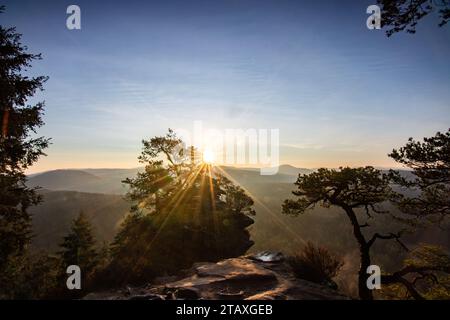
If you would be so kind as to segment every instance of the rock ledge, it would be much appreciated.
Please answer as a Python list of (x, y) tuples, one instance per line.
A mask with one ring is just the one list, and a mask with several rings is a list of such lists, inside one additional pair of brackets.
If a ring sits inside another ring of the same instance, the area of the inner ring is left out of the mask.
[(349, 298), (330, 288), (294, 277), (290, 268), (279, 253), (264, 252), (259, 254), (227, 259), (216, 263), (197, 263), (187, 272), (185, 277), (179, 278), (172, 277), (158, 278), (154, 282), (142, 287), (124, 289), (115, 291), (90, 293), (84, 299), (93, 300), (103, 299), (112, 300), (151, 300), (184, 299), (188, 300), (201, 299), (213, 299), (224, 300), (231, 299), (238, 300), (242, 299), (253, 300), (273, 300), (277, 299), (288, 300), (340, 300)]

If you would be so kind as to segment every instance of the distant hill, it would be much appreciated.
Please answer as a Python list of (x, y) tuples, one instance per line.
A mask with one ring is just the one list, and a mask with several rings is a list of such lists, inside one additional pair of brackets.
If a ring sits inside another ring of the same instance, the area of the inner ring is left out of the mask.
[[(135, 177), (140, 168), (135, 168), (131, 169), (71, 169), (47, 171), (39, 174), (29, 175), (27, 185), (33, 187), (38, 186), (48, 190), (57, 191), (73, 191), (93, 193), (118, 194), (125, 194), (127, 190), (125, 185), (120, 182), (126, 178), (131, 177)], [(309, 173), (313, 170), (297, 168), (289, 165), (280, 165), (278, 174), (274, 175), (264, 176), (260, 175), (259, 169), (253, 168), (239, 168), (223, 166), (221, 168), (239, 182), (257, 183), (284, 182), (294, 183), (299, 173)]]
[(35, 236), (32, 242), (33, 249), (43, 249), (51, 251), (57, 250), (58, 246), (61, 242), (63, 237), (68, 233), (72, 221), (82, 210), (92, 224), (97, 241), (101, 244), (103, 241), (110, 242), (116, 233), (122, 219), (131, 206), (119, 195), (113, 195), (85, 193), (70, 191), (55, 191), (41, 190), (44, 200), (41, 204), (30, 209), (32, 216), (33, 231)]
[(29, 178), (27, 184), (32, 187), (38, 186), (53, 191), (74, 191), (95, 193), (118, 194), (122, 194), (126, 193), (126, 187), (120, 182), (128, 177), (134, 177), (139, 169), (93, 169), (73, 170), (73, 169), (49, 171), (31, 176)]
[[(131, 205), (122, 198), (127, 189), (120, 182), (127, 177), (134, 177), (139, 169), (86, 169), (82, 170), (61, 170), (51, 171), (30, 177), (29, 185), (38, 185), (50, 190), (42, 190), (44, 201), (41, 205), (32, 209), (34, 230), (36, 234), (34, 245), (39, 248), (55, 249), (63, 236), (67, 233), (71, 220), (77, 216), (80, 210), (84, 211), (95, 227), (97, 236), (100, 241), (112, 239), (122, 218)], [(312, 170), (283, 165), (276, 176), (261, 176), (259, 169), (226, 167), (220, 168), (234, 181), (243, 187), (255, 201), (256, 216), (255, 223), (251, 228), (252, 237), (256, 244), (250, 250), (278, 250), (291, 251), (302, 245), (303, 241), (312, 240), (337, 250), (354, 246), (354, 242), (346, 217), (335, 208), (328, 209), (319, 207), (297, 218), (286, 216), (281, 213), (281, 205), (285, 199), (292, 197), (292, 192), (298, 173), (308, 173)], [(447, 243), (445, 233), (437, 232), (435, 236)], [(339, 232), (342, 236), (335, 238), (335, 232)]]
[[(275, 175), (261, 175), (259, 169), (245, 168), (225, 167), (221, 167), (222, 170), (240, 184), (246, 185), (256, 183), (291, 183), (296, 182), (297, 174), (287, 174), (279, 172)], [(216, 169), (215, 172), (221, 173), (221, 171)]]
[(280, 165), (279, 168), (278, 173), (281, 174), (298, 176), (298, 174), (308, 174), (314, 171), (311, 169), (299, 168), (289, 165)]
[(99, 182), (100, 178), (94, 175), (81, 170), (55, 170), (32, 176), (28, 181), (28, 185), (33, 187), (40, 186), (46, 189), (53, 190), (71, 190), (74, 186), (84, 184), (91, 185)]
[[(82, 210), (94, 226), (97, 239), (101, 242), (112, 240), (123, 217), (130, 208), (130, 204), (123, 199), (126, 189), (120, 182), (128, 177), (134, 177), (140, 168), (133, 169), (111, 169), (55, 170), (29, 176), (28, 185), (43, 187), (40, 191), (44, 196), (44, 202), (30, 210), (33, 216), (33, 229), (36, 236), (33, 241), (33, 246), (38, 249), (56, 250), (63, 236), (67, 234), (71, 222)], [(264, 236), (266, 228), (259, 228), (258, 225), (265, 224), (277, 226), (276, 230), (282, 230), (278, 224), (274, 223), (272, 214), (279, 215), (279, 210), (282, 200), (289, 196), (292, 187), (292, 183), (296, 180), (297, 172), (304, 172), (308, 169), (300, 169), (289, 166), (282, 166), (280, 171), (277, 175), (269, 176), (261, 176), (258, 169), (251, 168), (245, 169), (230, 167), (222, 167), (228, 176), (241, 185), (257, 199), (256, 208), (258, 212), (255, 230), (260, 230)], [(274, 213), (269, 213), (261, 207), (262, 204), (269, 205), (273, 208)], [(282, 217), (283, 221), (288, 217)]]

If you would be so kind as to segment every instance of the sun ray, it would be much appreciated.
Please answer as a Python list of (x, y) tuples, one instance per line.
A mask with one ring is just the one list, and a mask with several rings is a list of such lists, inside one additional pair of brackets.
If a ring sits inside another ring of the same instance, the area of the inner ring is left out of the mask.
[[(152, 246), (159, 236), (161, 232), (164, 228), (169, 218), (184, 198), (187, 192), (192, 185), (196, 178), (203, 168), (204, 164), (201, 164), (198, 168), (194, 173), (190, 173), (184, 182), (180, 189), (173, 197), (169, 202), (168, 207), (175, 201), (174, 205), (166, 215), (161, 225), (150, 242), (147, 245), (144, 250), (144, 252), (148, 252)], [(138, 266), (141, 260), (145, 258), (142, 255), (134, 266)], [(189, 183), (189, 188), (184, 187)]]
[(205, 149), (203, 152), (203, 162), (207, 164), (213, 164), (215, 160), (215, 156), (213, 151), (210, 149)]
[(211, 167), (212, 166), (208, 165), (207, 168), (208, 169), (209, 183), (210, 188), (211, 200), (213, 204), (213, 210), (215, 211), (214, 191), (213, 181)]
[(274, 213), (261, 201), (247, 189), (236, 181), (233, 177), (226, 172), (220, 167), (216, 166), (217, 169), (231, 181), (236, 184), (243, 188), (246, 193), (253, 199), (255, 203), (259, 204), (267, 213), (269, 213), (272, 218), (272, 220), (280, 226), (284, 228), (292, 235), (294, 239), (303, 245), (305, 245), (306, 241), (300, 237), (297, 233), (290, 228), (290, 226), (283, 221)]
[(218, 228), (218, 218), (216, 210), (215, 196), (214, 192), (214, 188), (212, 175), (211, 166), (207, 166), (209, 178), (209, 188), (212, 206), (213, 224), (215, 233)]

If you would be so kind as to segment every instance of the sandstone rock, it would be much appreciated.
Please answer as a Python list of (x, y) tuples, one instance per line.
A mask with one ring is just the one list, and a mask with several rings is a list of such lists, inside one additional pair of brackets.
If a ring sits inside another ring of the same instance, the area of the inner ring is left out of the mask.
[(127, 299), (140, 300), (163, 299), (182, 299), (186, 300), (205, 299), (213, 299), (226, 300), (233, 299), (266, 300), (284, 299), (291, 300), (328, 300), (347, 299), (349, 298), (325, 285), (320, 285), (296, 278), (280, 253), (263, 252), (256, 255), (228, 259), (215, 263), (196, 263), (184, 277), (174, 281), (173, 277), (167, 278), (165, 283), (160, 277), (157, 283), (149, 284), (144, 287), (126, 290), (126, 294), (122, 291), (89, 294), (85, 299)]

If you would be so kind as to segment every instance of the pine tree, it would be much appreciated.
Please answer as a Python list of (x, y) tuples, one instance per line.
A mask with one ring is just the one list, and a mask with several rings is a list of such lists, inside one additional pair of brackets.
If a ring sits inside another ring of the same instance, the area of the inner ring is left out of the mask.
[(372, 167), (351, 168), (345, 167), (338, 170), (334, 169), (321, 168), (310, 174), (300, 174), (295, 184), (297, 189), (292, 192), (296, 199), (286, 199), (283, 204), (283, 213), (296, 216), (312, 209), (316, 206), (340, 208), (342, 213), (346, 215), (352, 225), (353, 235), (358, 244), (360, 253), (360, 269), (358, 273), (358, 287), (360, 299), (373, 300), (373, 293), (366, 285), (368, 275), (366, 271), (371, 264), (371, 251), (374, 244), (377, 240), (384, 240), (393, 239), (400, 241), (401, 232), (395, 234), (391, 232), (385, 234), (380, 231), (375, 233), (370, 229), (370, 234), (363, 231), (370, 226), (366, 217), (375, 218), (389, 214), (382, 205), (396, 196), (390, 186), (390, 179), (380, 171)]
[(98, 261), (98, 254), (95, 248), (95, 240), (92, 234), (92, 227), (90, 223), (81, 211), (79, 215), (74, 221), (73, 220), (70, 232), (64, 239), (63, 243), (60, 245), (62, 249), (59, 253), (63, 264), (63, 269), (70, 265), (77, 265), (81, 268), (82, 274), (88, 275), (93, 271)]
[[(410, 171), (412, 175), (407, 178), (398, 171), (391, 170), (390, 175), (394, 182), (404, 189), (409, 189), (412, 196), (408, 196), (404, 195), (398, 199), (397, 203), (402, 212), (410, 217), (415, 218), (427, 219), (431, 222), (445, 223), (450, 216), (450, 129), (444, 133), (438, 132), (432, 137), (426, 137), (421, 141), (416, 141), (411, 137), (403, 147), (393, 150), (389, 156), (397, 162), (407, 167)], [(419, 194), (416, 193), (420, 190)]]
[(112, 259), (109, 269), (116, 282), (133, 282), (137, 283), (149, 280), (155, 276), (176, 273), (181, 269), (190, 267), (196, 261), (215, 261), (244, 254), (253, 245), (247, 228), (254, 222), (250, 216), (254, 215), (253, 200), (238, 186), (225, 177), (220, 168), (197, 160), (194, 149), (187, 147), (170, 128), (166, 135), (143, 141), (143, 150), (139, 159), (146, 167), (135, 177), (124, 181), (130, 188), (127, 197), (132, 203), (131, 213), (124, 221), (111, 247)]
[[(44, 105), (43, 101), (32, 106), (27, 104), (27, 100), (34, 95), (36, 91), (43, 89), (43, 85), (47, 78), (43, 76), (35, 77), (28, 77), (22, 74), (30, 67), (32, 61), (41, 59), (40, 55), (32, 54), (27, 52), (27, 47), (20, 42), (21, 35), (16, 32), (15, 28), (5, 28), (0, 25), (0, 240), (0, 271), (7, 267), (8, 262), (24, 253), (31, 236), (31, 219), (27, 209), (31, 206), (39, 203), (40, 198), (35, 189), (28, 188), (25, 184), (26, 179), (25, 170), (38, 160), (39, 156), (44, 155), (43, 150), (48, 146), (49, 140), (42, 137), (31, 138), (31, 134), (35, 134), (37, 128), (43, 125), (42, 116)], [(5, 8), (0, 6), (0, 14)]]

